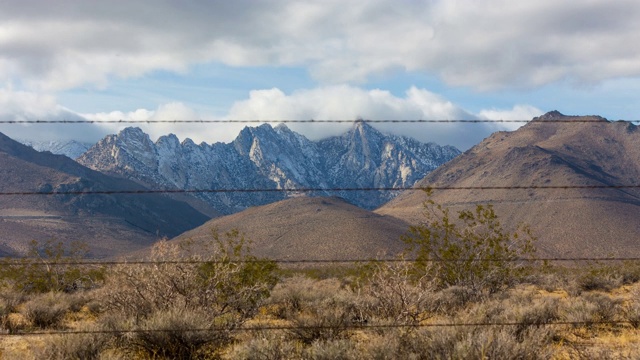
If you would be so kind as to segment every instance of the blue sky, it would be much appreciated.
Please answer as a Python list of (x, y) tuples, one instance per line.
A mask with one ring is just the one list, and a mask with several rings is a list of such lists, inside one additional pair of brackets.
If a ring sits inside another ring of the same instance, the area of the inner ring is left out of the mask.
[[(628, 0), (509, 1), (505, 0), (328, 0), (306, 1), (270, 0), (205, 1), (135, 0), (105, 2), (73, 0), (28, 0), (0, 3), (0, 120), (83, 118), (94, 120), (199, 119), (314, 119), (448, 118), (527, 119), (555, 109), (567, 114), (596, 114), (612, 119), (638, 120), (640, 111), (640, 47), (635, 46), (640, 29), (640, 2)], [(383, 130), (467, 149), (495, 130), (514, 129), (514, 125), (420, 125), (378, 125)], [(30, 127), (6, 124), (0, 130), (11, 136), (25, 138), (73, 138), (92, 142), (122, 127), (114, 125)], [(140, 126), (154, 138), (169, 132), (201, 142), (231, 141), (243, 125), (212, 126), (169, 124)], [(296, 124), (291, 127), (312, 139), (337, 134), (349, 126)]]

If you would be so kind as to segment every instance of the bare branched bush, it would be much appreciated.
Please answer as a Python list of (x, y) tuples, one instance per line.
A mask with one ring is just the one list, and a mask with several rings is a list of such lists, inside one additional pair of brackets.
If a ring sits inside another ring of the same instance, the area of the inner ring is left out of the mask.
[[(254, 314), (277, 281), (275, 262), (258, 259), (250, 255), (247, 242), (236, 230), (221, 237), (214, 233), (208, 248), (194, 249), (190, 243), (178, 244), (161, 240), (153, 248), (149, 264), (119, 265), (112, 270), (103, 291), (103, 307), (109, 314), (118, 314), (131, 321), (130, 326), (136, 331), (135, 336), (121, 338), (123, 346), (133, 347), (154, 356), (166, 356), (180, 358), (206, 347), (221, 347), (229, 342), (231, 332)], [(188, 331), (195, 328), (203, 331)]]
[(366, 304), (367, 318), (379, 317), (391, 320), (396, 323), (408, 323), (415, 324), (429, 317), (429, 307), (434, 304), (434, 284), (426, 275), (416, 278), (412, 275), (414, 266), (409, 262), (400, 261), (387, 264), (376, 263), (368, 282), (361, 289), (361, 294), (374, 299)]

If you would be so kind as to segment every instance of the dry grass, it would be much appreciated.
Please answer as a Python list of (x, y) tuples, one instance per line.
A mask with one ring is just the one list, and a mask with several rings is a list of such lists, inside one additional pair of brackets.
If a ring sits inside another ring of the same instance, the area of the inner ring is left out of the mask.
[[(5, 294), (4, 331), (27, 332), (41, 328), (53, 330), (88, 330), (94, 333), (59, 336), (14, 336), (1, 338), (0, 349), (3, 358), (74, 359), (92, 358), (111, 359), (139, 358), (266, 359), (424, 359), (475, 358), (508, 359), (632, 359), (640, 357), (640, 282), (593, 290), (579, 289), (580, 273), (559, 271), (544, 281), (525, 282), (503, 292), (477, 297), (458, 287), (440, 289), (425, 281), (404, 281), (402, 267), (385, 269), (358, 283), (335, 278), (318, 280), (302, 276), (294, 276), (282, 279), (263, 303), (242, 322), (235, 325), (245, 327), (283, 326), (295, 329), (242, 331), (218, 333), (213, 331), (193, 332), (193, 328), (205, 329), (222, 321), (205, 308), (197, 307), (187, 308), (163, 307), (166, 311), (150, 311), (136, 321), (128, 311), (115, 311), (111, 308), (97, 306), (97, 297), (104, 297), (104, 291), (87, 291), (74, 294), (57, 293), (25, 296)], [(506, 323), (510, 325), (481, 326), (365, 328), (370, 325), (425, 325), (451, 323)], [(572, 325), (547, 325), (555, 322), (577, 322)]]

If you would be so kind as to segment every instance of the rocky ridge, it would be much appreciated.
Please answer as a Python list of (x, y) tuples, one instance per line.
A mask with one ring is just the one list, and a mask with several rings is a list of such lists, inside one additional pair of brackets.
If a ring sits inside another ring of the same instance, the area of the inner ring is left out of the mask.
[[(313, 142), (282, 124), (274, 127), (268, 124), (244, 128), (232, 143), (196, 144), (188, 138), (181, 142), (172, 134), (160, 137), (155, 143), (140, 128), (126, 128), (116, 135), (107, 136), (78, 158), (78, 162), (95, 170), (135, 180), (153, 189), (285, 189), (289, 191), (196, 193), (192, 195), (209, 204), (214, 210), (227, 215), (248, 208), (302, 195), (301, 189), (400, 187), (410, 187), (432, 170), (458, 155), (460, 151), (453, 147), (420, 142), (408, 137), (383, 134), (363, 121), (357, 121), (346, 134)], [(387, 191), (344, 191), (340, 192), (318, 191), (310, 195), (339, 196), (356, 205), (368, 209), (376, 208), (398, 194)]]

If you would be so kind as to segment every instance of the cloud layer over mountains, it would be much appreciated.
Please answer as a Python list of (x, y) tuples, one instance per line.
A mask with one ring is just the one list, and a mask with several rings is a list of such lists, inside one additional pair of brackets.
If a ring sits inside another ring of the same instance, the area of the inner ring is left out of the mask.
[(184, 71), (192, 64), (215, 61), (234, 66), (298, 66), (308, 68), (314, 78), (325, 84), (363, 82), (371, 77), (398, 69), (435, 73), (449, 84), (484, 89), (538, 86), (565, 79), (580, 83), (592, 83), (613, 78), (640, 75), (640, 47), (633, 46), (640, 31), (640, 3), (634, 0), (511, 1), (501, 0), (471, 1), (399, 1), (374, 0), (303, 2), (278, 0), (258, 1), (204, 1), (134, 0), (107, 2), (27, 0), (2, 4), (0, 15), (0, 82), (19, 81), (33, 88), (48, 90), (72, 88), (86, 84), (105, 84), (113, 77), (135, 77), (154, 70)]
[[(223, 119), (262, 120), (309, 120), (314, 119), (345, 120), (345, 123), (291, 123), (290, 128), (314, 140), (341, 134), (351, 126), (351, 122), (359, 118), (370, 120), (473, 119), (508, 119), (527, 120), (542, 113), (539, 109), (529, 106), (517, 106), (509, 110), (487, 110), (474, 114), (430, 91), (413, 87), (407, 90), (404, 97), (398, 97), (385, 90), (365, 90), (352, 86), (342, 85), (303, 90), (287, 94), (277, 88), (252, 91), (247, 99), (235, 102)], [(63, 120), (124, 121), (213, 119), (212, 117), (202, 114), (179, 102), (163, 104), (156, 109), (140, 109), (128, 112), (116, 111), (105, 113), (82, 114), (76, 113), (57, 104), (55, 98), (22, 91), (11, 91), (0, 89), (0, 120)], [(380, 130), (400, 135), (409, 135), (423, 142), (433, 141), (443, 145), (451, 145), (465, 149), (475, 144), (495, 130), (513, 129), (521, 124), (476, 124), (447, 123), (439, 124), (384, 123), (376, 125)], [(16, 138), (36, 140), (67, 139), (94, 142), (108, 134), (117, 132), (130, 124), (91, 124), (75, 126), (67, 125), (26, 126), (12, 124), (0, 125), (0, 131)], [(197, 142), (230, 142), (246, 124), (179, 124), (143, 124), (137, 124), (154, 138), (174, 132), (181, 138), (190, 138)]]

